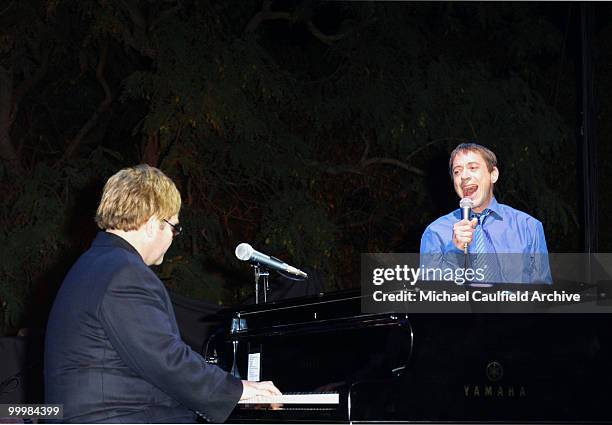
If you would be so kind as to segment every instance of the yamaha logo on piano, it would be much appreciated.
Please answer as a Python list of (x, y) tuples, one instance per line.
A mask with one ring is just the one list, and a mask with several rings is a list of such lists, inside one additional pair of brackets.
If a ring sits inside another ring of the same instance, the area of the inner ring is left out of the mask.
[[(495, 385), (488, 383), (487, 384), (473, 385), (464, 385), (464, 393), (465, 397), (505, 398), (522, 398), (527, 396), (526, 390), (525, 386), (507, 385), (499, 384)], [(504, 368), (498, 361), (492, 361), (487, 364), (485, 372), (487, 379), (491, 382), (496, 382), (501, 380), (504, 375)]]
[(493, 382), (498, 381), (503, 377), (503, 368), (501, 364), (495, 361), (488, 363), (486, 370), (486, 374), (488, 379)]

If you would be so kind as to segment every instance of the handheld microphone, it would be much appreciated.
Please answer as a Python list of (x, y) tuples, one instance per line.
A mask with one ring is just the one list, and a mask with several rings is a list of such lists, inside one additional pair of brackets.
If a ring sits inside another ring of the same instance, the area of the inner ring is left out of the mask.
[(306, 273), (275, 258), (255, 250), (247, 243), (240, 243), (235, 250), (235, 254), (237, 258), (243, 261), (247, 261), (265, 266), (275, 270), (283, 271), (300, 277), (307, 278), (308, 276)]
[[(473, 203), (472, 199), (466, 197), (460, 200), (459, 206), (461, 210), (461, 214), (462, 220), (470, 220), (471, 211), (473, 207)], [(464, 245), (464, 254), (468, 255), (468, 245), (466, 242)]]

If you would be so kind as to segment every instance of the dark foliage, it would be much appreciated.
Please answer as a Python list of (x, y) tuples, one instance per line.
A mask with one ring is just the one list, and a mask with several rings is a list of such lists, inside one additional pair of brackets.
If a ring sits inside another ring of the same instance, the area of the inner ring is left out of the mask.
[[(160, 167), (177, 181), (185, 204), (180, 216), (187, 234), (175, 243), (159, 273), (170, 288), (180, 293), (218, 303), (234, 303), (250, 293), (248, 268), (233, 259), (233, 249), (239, 241), (254, 241), (259, 248), (298, 265), (309, 265), (322, 275), (326, 290), (357, 285), (360, 252), (416, 252), (425, 225), (457, 204), (446, 170), (449, 151), (460, 141), (475, 140), (492, 148), (500, 158), (501, 178), (496, 192), (499, 200), (529, 212), (544, 222), (551, 251), (577, 251), (574, 120), (574, 71), (567, 44), (572, 5), (370, 2), (263, 1), (13, 0), (0, 5), (0, 175), (2, 188), (0, 246), (0, 327), (6, 332), (25, 325), (39, 326), (63, 274), (96, 233), (92, 218), (103, 182), (119, 168), (143, 162)], [(37, 323), (24, 322), (24, 312), (34, 308), (41, 312), (29, 318)]]

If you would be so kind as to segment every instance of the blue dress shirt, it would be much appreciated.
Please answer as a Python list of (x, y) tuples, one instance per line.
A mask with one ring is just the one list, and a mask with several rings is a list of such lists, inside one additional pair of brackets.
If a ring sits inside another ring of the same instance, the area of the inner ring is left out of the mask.
[[(494, 266), (496, 282), (513, 283), (552, 283), (547, 247), (542, 224), (538, 220), (523, 212), (506, 205), (498, 203), (493, 197), (488, 207), (491, 211), (481, 227), (486, 241), (488, 261), (497, 263)], [(465, 267), (465, 254), (452, 244), (453, 224), (461, 220), (461, 210), (459, 209), (437, 219), (426, 228), (422, 236), (420, 248), (421, 260), (421, 266), (429, 268), (450, 268), (454, 269)]]

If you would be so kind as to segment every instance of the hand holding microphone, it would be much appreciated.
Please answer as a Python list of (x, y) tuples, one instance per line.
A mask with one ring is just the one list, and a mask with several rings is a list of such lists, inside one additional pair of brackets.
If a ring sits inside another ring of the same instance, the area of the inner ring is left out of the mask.
[(452, 242), (458, 249), (463, 250), (467, 256), (468, 250), (468, 246), (472, 240), (474, 229), (477, 224), (477, 219), (473, 218), (471, 221), (469, 219), (473, 205), (473, 201), (469, 198), (464, 198), (460, 200), (460, 205), (462, 220), (453, 225), (453, 237)]

